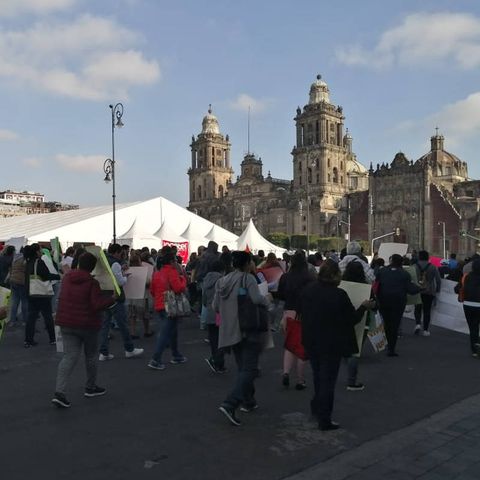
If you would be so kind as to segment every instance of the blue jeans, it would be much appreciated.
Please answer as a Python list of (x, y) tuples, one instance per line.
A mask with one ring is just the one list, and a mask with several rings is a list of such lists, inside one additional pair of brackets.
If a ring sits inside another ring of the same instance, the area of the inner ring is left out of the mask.
[(176, 318), (168, 317), (165, 311), (166, 310), (154, 311), (155, 320), (157, 318), (160, 328), (154, 353), (152, 359), (162, 364), (162, 357), (164, 350), (168, 347), (172, 348), (172, 358), (180, 358), (184, 356), (178, 351), (178, 321)]
[(113, 306), (105, 311), (100, 332), (100, 353), (107, 356), (109, 352), (109, 339), (108, 339), (112, 318), (114, 319), (123, 338), (125, 351), (129, 352), (133, 351), (134, 347), (128, 328), (126, 307), (124, 303), (118, 302)]
[(22, 321), (26, 323), (28, 318), (28, 297), (26, 287), (23, 285), (15, 284), (11, 284), (12, 295), (11, 302), (10, 321), (12, 324), (19, 321), (17, 317), (19, 304), (21, 304), (22, 317)]
[(256, 405), (254, 382), (258, 375), (258, 366), (259, 356), (262, 350), (263, 345), (260, 339), (250, 339), (246, 338), (232, 347), (238, 370), (236, 381), (234, 387), (223, 403), (227, 407), (235, 409), (242, 404), (247, 407)]

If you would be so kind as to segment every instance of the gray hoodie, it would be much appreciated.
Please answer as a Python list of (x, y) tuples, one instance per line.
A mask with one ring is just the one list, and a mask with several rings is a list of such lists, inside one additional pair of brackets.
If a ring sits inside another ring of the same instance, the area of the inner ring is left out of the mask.
[(213, 301), (213, 306), (214, 310), (220, 313), (221, 321), (219, 335), (219, 348), (232, 346), (237, 344), (242, 340), (243, 336), (239, 326), (238, 309), (238, 293), (243, 277), (246, 276), (245, 286), (248, 291), (248, 294), (254, 304), (268, 306), (269, 304), (268, 300), (260, 294), (257, 283), (253, 275), (236, 270), (217, 281), (215, 288), (215, 293)]
[[(223, 274), (219, 272), (209, 272), (205, 277), (202, 286), (202, 309), (205, 309), (205, 315), (204, 319), (206, 324), (215, 324), (215, 319), (216, 313), (212, 306), (213, 301), (215, 292), (215, 286), (218, 280), (222, 278)], [(203, 311), (202, 314), (203, 317)]]

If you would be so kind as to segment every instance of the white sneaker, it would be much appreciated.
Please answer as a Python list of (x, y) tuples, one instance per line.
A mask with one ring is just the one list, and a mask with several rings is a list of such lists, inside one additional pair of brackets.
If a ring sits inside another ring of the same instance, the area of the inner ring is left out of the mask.
[(125, 351), (125, 354), (126, 358), (132, 358), (140, 356), (143, 354), (144, 350), (143, 348), (135, 348), (131, 351)]
[(420, 325), (417, 324), (415, 327), (414, 332), (415, 335), (419, 335), (420, 333), (421, 328)]
[(114, 355), (112, 354), (105, 355), (100, 353), (99, 357), (99, 361), (105, 361), (112, 360), (114, 357)]
[(422, 335), (426, 337), (430, 336), (430, 332), (428, 330), (424, 330)]

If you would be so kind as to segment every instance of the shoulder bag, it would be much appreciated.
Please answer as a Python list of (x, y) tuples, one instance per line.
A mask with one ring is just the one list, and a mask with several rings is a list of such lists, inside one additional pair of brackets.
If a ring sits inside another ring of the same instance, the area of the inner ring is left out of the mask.
[(53, 287), (52, 282), (48, 280), (46, 281), (42, 280), (37, 274), (38, 258), (34, 263), (34, 270), (33, 275), (30, 275), (29, 280), (29, 295), (33, 297), (50, 297), (54, 295)]
[[(173, 318), (178, 317), (190, 316), (191, 311), (191, 306), (188, 299), (184, 293), (175, 294), (175, 292), (171, 289), (169, 283), (169, 289), (164, 292), (164, 302), (165, 310), (168, 316)], [(167, 280), (168, 283), (168, 277)]]

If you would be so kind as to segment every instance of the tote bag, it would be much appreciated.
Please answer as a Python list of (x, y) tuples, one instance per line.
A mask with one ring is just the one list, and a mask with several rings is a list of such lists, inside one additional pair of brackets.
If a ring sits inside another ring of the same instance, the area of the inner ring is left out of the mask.
[(164, 300), (165, 310), (168, 316), (173, 318), (180, 317), (189, 316), (191, 312), (191, 307), (190, 303), (188, 299), (184, 293), (175, 294), (173, 290), (170, 289), (164, 292)]
[(42, 280), (37, 274), (38, 258), (34, 263), (34, 270), (33, 275), (30, 275), (29, 280), (30, 283), (29, 288), (29, 295), (33, 297), (50, 297), (54, 295), (53, 289), (52, 282), (48, 280), (46, 281)]

